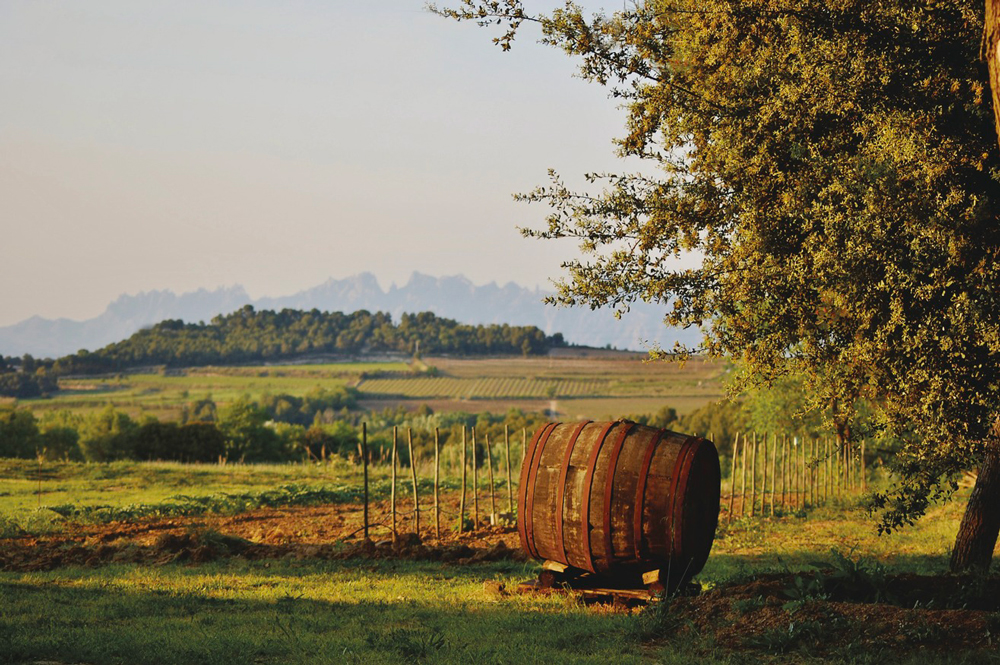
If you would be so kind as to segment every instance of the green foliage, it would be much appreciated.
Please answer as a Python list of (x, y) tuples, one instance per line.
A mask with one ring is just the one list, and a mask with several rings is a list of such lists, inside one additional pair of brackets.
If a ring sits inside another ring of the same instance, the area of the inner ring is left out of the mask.
[(224, 437), (225, 456), (234, 461), (256, 462), (279, 461), (284, 458), (280, 440), (274, 429), (266, 426), (269, 416), (265, 409), (244, 396), (229, 404), (219, 412), (218, 426)]
[(743, 403), (739, 401), (727, 400), (723, 400), (715, 402), (710, 402), (680, 419), (680, 430), (704, 437), (712, 436), (721, 454), (726, 455), (731, 455), (733, 442), (737, 433), (747, 433), (749, 424), (747, 414)]
[(154, 419), (141, 424), (134, 434), (132, 458), (143, 460), (174, 460), (184, 462), (214, 462), (225, 453), (225, 438), (222, 432), (211, 423), (191, 422), (184, 424), (169, 422), (161, 422)]
[(35, 417), (29, 410), (4, 406), (0, 406), (0, 457), (30, 458), (35, 456), (42, 444), (42, 440)]
[(166, 320), (134, 334), (128, 339), (91, 352), (85, 350), (49, 363), (57, 374), (107, 373), (138, 366), (159, 365), (186, 367), (248, 363), (290, 358), (311, 354), (412, 353), (418, 344), (423, 354), (545, 354), (552, 345), (562, 345), (562, 336), (550, 338), (535, 326), (483, 325), (466, 325), (425, 312), (417, 314), (403, 314), (398, 324), (393, 323), (390, 315), (360, 310), (351, 314), (313, 310), (257, 311), (249, 305), (228, 315), (215, 317), (210, 323), (185, 323), (180, 320)]
[(131, 459), (134, 455), (135, 434), (139, 426), (125, 413), (117, 411), (109, 404), (103, 410), (85, 416), (81, 423), (79, 433), (79, 445), (80, 451), (85, 460), (93, 462), (106, 462), (116, 460)]
[(625, 418), (634, 422), (652, 427), (661, 428), (669, 428), (679, 421), (676, 409), (668, 406), (663, 406), (656, 412), (652, 414), (644, 414), (632, 415)]
[[(851, 404), (862, 395), (875, 405), (877, 425), (902, 439), (900, 484), (877, 501), (885, 527), (909, 522), (949, 487), (950, 474), (976, 465), (1000, 413), (1000, 388), (994, 368), (1000, 363), (1000, 202), (1000, 159), (981, 46), (984, 23), (983, 0), (885, 0), (648, 0), (589, 17), (571, 2), (549, 14), (532, 15), (521, 0), (463, 0), (441, 14), (504, 29), (497, 41), (506, 50), (524, 21), (540, 24), (544, 41), (580, 59), (580, 76), (607, 87), (628, 113), (625, 135), (617, 141), (621, 156), (643, 159), (652, 166), (641, 174), (590, 174), (587, 180), (605, 186), (598, 192), (574, 192), (553, 172), (550, 184), (519, 198), (552, 206), (545, 228), (525, 231), (531, 237), (577, 239), (585, 258), (567, 261), (569, 277), (559, 288), (558, 303), (624, 308), (637, 299), (663, 304), (668, 325), (700, 326), (706, 332), (702, 352), (740, 359), (745, 370), (736, 391), (793, 373), (803, 377), (821, 404), (839, 400), (836, 410), (849, 420)], [(703, 258), (695, 268), (674, 260), (692, 250)]]
[(336, 417), (336, 413), (356, 409), (358, 392), (355, 388), (347, 386), (338, 386), (333, 388), (317, 387), (302, 397), (286, 394), (275, 394), (265, 393), (260, 400), (260, 404), (267, 412), (271, 420), (307, 426), (316, 422), (332, 422)]
[(23, 399), (39, 397), (58, 390), (58, 381), (54, 376), (49, 375), (42, 367), (35, 373), (13, 371), (9, 368), (0, 368), (0, 397), (11, 397)]
[[(237, 493), (222, 492), (201, 496), (178, 495), (158, 503), (140, 503), (121, 505), (87, 505), (69, 504), (49, 506), (50, 510), (68, 519), (80, 522), (103, 523), (118, 521), (130, 521), (151, 517), (195, 516), (208, 513), (221, 514), (238, 514), (259, 508), (299, 505), (315, 505), (356, 501), (363, 497), (363, 488), (359, 485), (340, 485), (306, 486), (298, 484), (285, 484), (269, 490)], [(388, 483), (381, 481), (373, 484), (371, 494), (374, 499), (388, 496)]]

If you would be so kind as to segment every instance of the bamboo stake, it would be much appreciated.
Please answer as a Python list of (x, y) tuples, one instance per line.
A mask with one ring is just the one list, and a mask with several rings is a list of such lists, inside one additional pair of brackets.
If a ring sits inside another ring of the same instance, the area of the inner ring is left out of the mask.
[(730, 481), (731, 479), (731, 487), (727, 523), (731, 523), (733, 514), (736, 485), (736, 462), (739, 446), (739, 431), (735, 435), (732, 451), (731, 468)]
[(816, 460), (816, 440), (809, 440), (809, 459), (806, 468), (806, 502), (811, 506), (816, 506), (816, 491), (813, 487), (813, 482), (815, 479), (816, 466), (812, 463)]
[(781, 502), (783, 511), (787, 510), (787, 491), (788, 487), (787, 478), (788, 475), (787, 462), (788, 457), (787, 452), (788, 445), (786, 433), (782, 433), (782, 498)]
[(757, 485), (756, 481), (757, 471), (757, 459), (758, 447), (757, 434), (755, 431), (752, 436), (752, 443), (751, 472), (750, 476), (751, 480), (751, 487), (750, 516), (752, 519), (755, 515), (756, 509), (756, 503)]
[(812, 455), (810, 461), (810, 493), (811, 501), (814, 506), (818, 505), (818, 502), (816, 494), (818, 478), (818, 466), (819, 454), (818, 450), (819, 444), (818, 440), (813, 439), (811, 447)]
[(407, 427), (408, 450), (411, 473), (411, 477), (413, 489), (414, 505), (414, 533), (419, 534), (420, 521), (418, 490), (416, 471), (416, 460), (414, 456), (412, 442), (412, 429)]
[(793, 506), (796, 510), (801, 508), (799, 492), (800, 487), (799, 462), (800, 454), (798, 438), (793, 436), (792, 447), (792, 457), (791, 461), (792, 481)]
[(509, 428), (506, 424), (504, 428), (505, 454), (506, 470), (506, 481), (508, 496), (508, 515), (513, 515), (513, 504), (512, 495), (511, 474), (510, 459)]
[(485, 436), (486, 447), (488, 460), (490, 491), (491, 511), (491, 518), (490, 522), (494, 525), (498, 523), (496, 507), (494, 483), (493, 462), (489, 435), (488, 432)]
[(813, 505), (811, 494), (811, 468), (810, 464), (811, 456), (809, 453), (810, 443), (809, 439), (804, 439), (803, 444), (803, 477), (804, 481), (803, 494), (804, 505)]
[(392, 540), (395, 541), (397, 537), (396, 514), (396, 471), (397, 449), (397, 428), (395, 425), (393, 429), (391, 459), (391, 518)]
[(439, 496), (439, 463), (440, 451), (439, 428), (436, 427), (434, 437), (435, 448), (434, 463), (434, 517), (436, 538), (440, 541), (440, 519)]
[(807, 488), (806, 483), (806, 441), (804, 438), (802, 441), (800, 456), (801, 461), (800, 468), (800, 487), (799, 485), (801, 503), (800, 507), (804, 510), (806, 507), (806, 492)]
[(363, 498), (364, 502), (363, 515), (363, 527), (365, 540), (369, 539), (369, 471), (368, 469), (369, 461), (368, 457), (369, 453), (367, 443), (367, 423), (362, 422), (362, 448), (363, 470)]
[(772, 434), (773, 440), (771, 463), (771, 479), (772, 485), (770, 497), (770, 515), (773, 519), (775, 512), (774, 505), (775, 493), (777, 487), (776, 464), (778, 453), (778, 443), (776, 434)]
[(762, 438), (762, 480), (761, 491), (760, 512), (763, 517), (765, 510), (765, 502), (767, 494), (767, 483), (768, 477), (767, 470), (768, 455), (767, 436), (765, 432)]
[(744, 441), (742, 461), (742, 469), (741, 474), (742, 478), (741, 483), (741, 489), (740, 516), (742, 519), (745, 515), (746, 491), (746, 471), (748, 447), (746, 444), (746, 436), (744, 433)]
[(459, 533), (464, 532), (464, 521), (466, 502), (467, 472), (467, 451), (466, 428), (463, 424), (462, 431), (462, 451), (461, 455), (462, 469), (462, 476), (459, 519)]
[(477, 451), (476, 430), (473, 425), (471, 432), (472, 432), (472, 460), (473, 482), (473, 503), (474, 509), (473, 528), (478, 529), (480, 525), (479, 515), (478, 476), (478, 466)]

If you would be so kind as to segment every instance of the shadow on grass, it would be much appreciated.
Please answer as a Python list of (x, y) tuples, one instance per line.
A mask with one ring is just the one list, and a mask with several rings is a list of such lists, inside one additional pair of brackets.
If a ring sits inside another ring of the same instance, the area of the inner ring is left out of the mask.
[[(749, 579), (758, 574), (794, 572), (817, 568), (833, 568), (833, 556), (831, 552), (821, 553), (807, 550), (780, 554), (712, 554), (705, 568), (696, 579), (701, 582), (717, 584)], [(902, 554), (878, 561), (890, 574), (944, 575), (948, 574), (948, 558), (943, 555), (917, 554)], [(870, 563), (875, 560), (861, 555), (852, 555)], [(846, 556), (851, 554), (849, 548), (836, 550)]]
[(267, 567), (258, 562), (228, 562), (195, 567), (170, 566), (154, 570), (135, 566), (113, 566), (100, 569), (65, 569), (56, 573), (0, 576), (0, 662), (20, 663), (41, 660), (96, 663), (267, 663), (271, 662), (402, 663), (420, 661), (449, 663), (640, 662), (642, 643), (631, 616), (590, 612), (565, 601), (532, 602), (518, 597), (489, 597), (476, 582), (510, 573), (505, 566), (451, 567), (429, 564), (377, 562), (352, 567), (351, 562), (286, 562)]

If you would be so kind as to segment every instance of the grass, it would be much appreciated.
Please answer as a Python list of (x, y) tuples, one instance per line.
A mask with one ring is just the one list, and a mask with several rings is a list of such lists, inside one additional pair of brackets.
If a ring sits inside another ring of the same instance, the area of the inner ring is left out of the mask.
[[(536, 574), (538, 564), (509, 561), (459, 566), (425, 561), (287, 559), (252, 561), (235, 558), (197, 565), (114, 564), (96, 568), (63, 567), (49, 572), (0, 572), (0, 662), (175, 663), (468, 663), (660, 663), (821, 662), (983, 662), (981, 653), (881, 653), (874, 659), (848, 646), (819, 660), (806, 646), (824, 640), (824, 624), (789, 613), (784, 624), (746, 639), (758, 651), (747, 654), (724, 649), (670, 613), (668, 605), (638, 615), (589, 609), (566, 597), (498, 595), (484, 588), (484, 582), (500, 582), (509, 587)], [(815, 569), (817, 561), (832, 561), (831, 550), (886, 567), (887, 571), (942, 574), (963, 506), (964, 496), (935, 508), (913, 529), (880, 538), (860, 507), (849, 502), (773, 519), (741, 519), (721, 526), (708, 564), (697, 579), (705, 589), (767, 573)], [(343, 487), (348, 499), (357, 479), (350, 467), (290, 466), (234, 467), (141, 463), (57, 466), (49, 482), (59, 483), (83, 505), (96, 506), (110, 495), (145, 506), (163, 505), (162, 498), (181, 492), (211, 501), (243, 487), (245, 505), (215, 506), (221, 510), (244, 510), (269, 501), (340, 500), (330, 487)], [(0, 498), (0, 515), (31, 508), (30, 463), (6, 461), (0, 463), (3, 488), (15, 488)], [(736, 602), (734, 611), (750, 614), (769, 611), (761, 600), (750, 598)], [(299, 490), (274, 488), (294, 477), (304, 483)], [(75, 515), (81, 519), (98, 519), (99, 509)], [(934, 625), (913, 625), (907, 631), (932, 631)], [(11, 482), (26, 481), (18, 490)]]
[(499, 580), (512, 585), (529, 573), (522, 563), (451, 567), (431, 563), (278, 561), (258, 562), (231, 560), (197, 567), (171, 566), (156, 568), (113, 566), (95, 570), (67, 569), (54, 572), (14, 575), (0, 572), (0, 662), (19, 662), (42, 659), (63, 662), (114, 663), (156, 662), (161, 663), (413, 663), (506, 663), (511, 662), (642, 663), (642, 648), (628, 616), (595, 614), (563, 598), (494, 598), (483, 590), (483, 580)]

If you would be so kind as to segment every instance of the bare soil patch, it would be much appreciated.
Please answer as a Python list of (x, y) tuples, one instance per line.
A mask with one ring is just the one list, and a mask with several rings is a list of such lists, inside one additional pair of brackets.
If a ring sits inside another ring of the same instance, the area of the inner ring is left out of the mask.
[(160, 564), (182, 561), (197, 563), (233, 556), (255, 559), (274, 558), (347, 558), (351, 557), (427, 559), (462, 563), (506, 559), (524, 559), (514, 525), (481, 525), (475, 530), (457, 533), (453, 519), (442, 520), (440, 539), (434, 533), (432, 512), (422, 506), (420, 535), (413, 533), (413, 512), (401, 509), (397, 517), (397, 536), (394, 541), (389, 527), (389, 502), (372, 503), (369, 539), (364, 540), (362, 525), (363, 506), (355, 504), (267, 508), (234, 515), (206, 515), (195, 517), (155, 518), (105, 524), (68, 524), (58, 535), (0, 539), (0, 570), (17, 571), (49, 570), (68, 565), (95, 566), (121, 562)]

